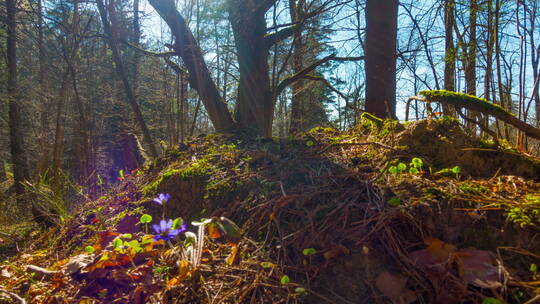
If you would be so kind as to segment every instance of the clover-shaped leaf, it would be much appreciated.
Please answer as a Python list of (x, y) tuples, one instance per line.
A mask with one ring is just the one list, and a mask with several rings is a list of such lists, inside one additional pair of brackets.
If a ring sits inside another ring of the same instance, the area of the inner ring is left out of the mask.
[(140, 219), (140, 222), (144, 224), (148, 224), (148, 223), (152, 222), (152, 216), (148, 214), (143, 214)]

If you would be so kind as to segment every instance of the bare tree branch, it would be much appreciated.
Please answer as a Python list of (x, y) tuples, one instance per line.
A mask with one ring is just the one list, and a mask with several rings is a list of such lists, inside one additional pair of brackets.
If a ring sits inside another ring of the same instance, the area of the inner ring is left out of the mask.
[(306, 75), (302, 78), (306, 79), (323, 82), (328, 88), (337, 94), (344, 99), (348, 101), (349, 97), (334, 87), (328, 80), (321, 76), (311, 75)]
[(172, 56), (176, 56), (178, 55), (176, 51), (171, 51), (160, 53), (147, 50), (146, 50), (127, 41), (123, 39), (119, 40), (124, 44), (133, 49), (141, 53), (151, 57), (155, 57), (160, 58), (164, 57), (167, 58)]
[(283, 90), (293, 83), (303, 78), (319, 66), (327, 62), (332, 61), (359, 61), (364, 59), (364, 57), (336, 57), (336, 54), (332, 54), (317, 61), (312, 64), (301, 71), (284, 79), (285, 80), (281, 81), (275, 89), (275, 96), (282, 94)]

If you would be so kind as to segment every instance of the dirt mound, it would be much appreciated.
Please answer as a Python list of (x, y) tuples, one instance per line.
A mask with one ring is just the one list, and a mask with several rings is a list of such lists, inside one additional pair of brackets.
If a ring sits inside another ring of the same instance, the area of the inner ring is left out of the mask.
[[(402, 147), (408, 152), (427, 161), (432, 167), (440, 169), (459, 166), (463, 169), (461, 173), (468, 176), (484, 178), (491, 177), (497, 174), (521, 176), (538, 180), (540, 176), (540, 161), (520, 154), (514, 149), (507, 149), (495, 148), (494, 144), (483, 141), (466, 133), (457, 120), (448, 118), (437, 120), (426, 120), (409, 123), (402, 128), (396, 127), (398, 132), (392, 132), (384, 136), (383, 142), (390, 145)], [(392, 123), (387, 121), (387, 125)]]
[[(487, 299), (493, 303), (522, 303), (534, 297), (539, 246), (534, 240), (540, 226), (540, 183), (526, 177), (494, 176), (496, 171), (510, 172), (513, 161), (484, 161), (491, 171), (477, 164), (474, 154), (479, 142), (468, 136), (452, 121), (417, 122), (405, 126), (388, 121), (376, 132), (364, 126), (346, 133), (317, 127), (299, 140), (278, 142), (221, 136), (209, 136), (172, 150), (139, 173), (127, 176), (119, 186), (95, 201), (86, 203), (86, 207), (65, 225), (35, 241), (32, 248), (12, 259), (1, 270), (0, 283), (11, 292), (27, 296), (34, 303), (63, 303), (85, 299), (104, 302), (120, 299), (130, 303), (356, 303), (390, 302), (399, 303), (481, 303)], [(166, 242), (149, 241), (152, 227), (160, 218), (173, 219), (181, 216), (196, 239), (183, 235)], [(23, 270), (25, 264), (36, 264), (54, 272), (29, 286), (32, 270)], [(434, 171), (459, 166), (463, 171), (445, 176)], [(153, 201), (162, 192), (171, 197), (160, 205)], [(152, 215), (150, 227), (140, 223), (143, 214)], [(489, 179), (464, 178), (468, 176), (489, 176)], [(516, 154), (526, 163), (526, 156)]]

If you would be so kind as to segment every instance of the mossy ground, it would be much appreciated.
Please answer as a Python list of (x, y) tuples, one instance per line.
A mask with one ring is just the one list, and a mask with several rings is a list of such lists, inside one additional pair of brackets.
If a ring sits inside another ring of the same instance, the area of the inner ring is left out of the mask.
[[(223, 303), (364, 303), (400, 301), (380, 291), (375, 281), (383, 272), (406, 275), (407, 285), (419, 302), (436, 303), (441, 296), (426, 273), (416, 268), (408, 259), (409, 253), (424, 248), (427, 239), (436, 238), (460, 248), (472, 247), (495, 253), (500, 264), (512, 274), (507, 279), (521, 282), (521, 287), (507, 283), (506, 289), (488, 291), (465, 285), (465, 291), (458, 300), (481, 304), (483, 299), (500, 297), (511, 303), (520, 303), (535, 296), (534, 283), (537, 274), (531, 270), (531, 265), (539, 263), (540, 246), (534, 240), (540, 226), (540, 186), (533, 158), (511, 152), (495, 150), (486, 155), (479, 140), (470, 136), (452, 119), (401, 124), (384, 120), (381, 125), (366, 124), (345, 133), (329, 128), (315, 128), (299, 139), (274, 141), (215, 135), (195, 139), (187, 145), (171, 149), (139, 173), (130, 176), (97, 200), (87, 202), (62, 226), (49, 233), (42, 233), (24, 253), (11, 258), (5, 269), (30, 263), (53, 268), (60, 261), (85, 252), (84, 248), (99, 241), (101, 232), (140, 233), (146, 229), (136, 221), (144, 211), (158, 218), (163, 210), (151, 200), (159, 193), (171, 193), (171, 198), (163, 212), (167, 218), (182, 217), (188, 221), (224, 216), (231, 219), (241, 227), (243, 234), (236, 264), (229, 265), (225, 261), (231, 250), (228, 246), (208, 240), (204, 261), (197, 275), (172, 285), (170, 279), (160, 274), (163, 269), (172, 276), (178, 269), (165, 250), (153, 260), (153, 280), (160, 277), (161, 287), (146, 296), (161, 303), (210, 303), (212, 299), (221, 299)], [(8, 278), (0, 278), (0, 283), (25, 296), (23, 285), (29, 280), (21, 274)], [(67, 283), (55, 290), (67, 299), (76, 297), (79, 286)], [(137, 289), (129, 284), (116, 290), (117, 296), (131, 299)], [(409, 169), (413, 158), (421, 158), (423, 163), (419, 171), (411, 175)], [(460, 166), (460, 173), (440, 177), (434, 172)], [(35, 282), (31, 291), (50, 288), (54, 282)], [(400, 173), (390, 173), (388, 169), (401, 163), (407, 168)], [(315, 248), (315, 254), (308, 256), (302, 254), (306, 248)], [(42, 296), (31, 303), (44, 303), (47, 296)], [(289, 283), (279, 282), (285, 273), (290, 279)]]

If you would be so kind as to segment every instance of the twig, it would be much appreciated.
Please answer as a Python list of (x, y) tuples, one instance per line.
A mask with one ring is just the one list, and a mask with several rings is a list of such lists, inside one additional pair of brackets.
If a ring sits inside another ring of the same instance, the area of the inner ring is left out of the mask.
[(25, 299), (14, 293), (1, 288), (0, 289), (0, 293), (3, 293), (9, 296), (15, 300), (22, 304), (26, 304), (26, 303)]
[(331, 148), (337, 146), (354, 146), (359, 145), (357, 146), (368, 145), (373, 145), (381, 147), (386, 149), (393, 150), (394, 150), (394, 148), (390, 146), (383, 144), (379, 142), (352, 142), (348, 143), (333, 143), (326, 147), (322, 150), (320, 152), (321, 154), (325, 152)]

